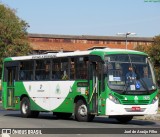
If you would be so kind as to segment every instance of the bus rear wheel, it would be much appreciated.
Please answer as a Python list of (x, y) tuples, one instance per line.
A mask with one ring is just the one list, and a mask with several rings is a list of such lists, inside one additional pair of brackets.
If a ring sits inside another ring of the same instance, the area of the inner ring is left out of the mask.
[(21, 116), (25, 118), (34, 117), (34, 118), (38, 117), (39, 113), (38, 111), (31, 111), (30, 104), (30, 102), (28, 98), (27, 97), (23, 97), (25, 98), (22, 98), (20, 107), (21, 115)]
[(133, 116), (127, 116), (123, 115), (125, 116), (117, 116), (115, 117), (117, 121), (119, 121), (121, 123), (126, 123), (132, 120), (133, 118)]
[(93, 120), (95, 116), (95, 115), (88, 114), (88, 109), (86, 103), (82, 100), (78, 100), (75, 107), (75, 118), (77, 121), (84, 122), (89, 122)]

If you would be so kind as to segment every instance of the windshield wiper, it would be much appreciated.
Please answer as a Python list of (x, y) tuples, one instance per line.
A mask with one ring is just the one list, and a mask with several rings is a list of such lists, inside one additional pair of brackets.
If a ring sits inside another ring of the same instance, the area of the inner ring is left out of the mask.
[(143, 79), (140, 78), (139, 80), (142, 85), (145, 90), (146, 88), (148, 95), (150, 93), (148, 87), (146, 83)]
[[(143, 78), (140, 78), (140, 74), (137, 72), (136, 69), (134, 71), (138, 78), (137, 80), (139, 80), (140, 83), (141, 83), (144, 89), (146, 89), (147, 93), (149, 94), (149, 90), (147, 85), (146, 82), (143, 80)], [(135, 67), (136, 68), (136, 67)]]
[(122, 93), (125, 94), (126, 94), (128, 87), (129, 83), (125, 82), (125, 83)]

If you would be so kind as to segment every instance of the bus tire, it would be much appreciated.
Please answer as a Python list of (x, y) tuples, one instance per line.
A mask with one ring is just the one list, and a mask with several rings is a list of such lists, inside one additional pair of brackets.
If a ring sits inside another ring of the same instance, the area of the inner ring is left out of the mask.
[(27, 118), (31, 117), (33, 113), (32, 112), (30, 109), (30, 103), (28, 98), (27, 97), (23, 97), (25, 98), (22, 98), (20, 106), (21, 116), (25, 118)]
[(117, 116), (115, 117), (118, 122), (122, 123), (126, 123), (132, 120), (133, 118), (133, 116), (127, 116), (123, 115), (125, 116)]
[(93, 120), (95, 116), (95, 115), (88, 114), (88, 109), (86, 103), (82, 100), (78, 100), (75, 107), (75, 118), (77, 121), (84, 122), (88, 122)]

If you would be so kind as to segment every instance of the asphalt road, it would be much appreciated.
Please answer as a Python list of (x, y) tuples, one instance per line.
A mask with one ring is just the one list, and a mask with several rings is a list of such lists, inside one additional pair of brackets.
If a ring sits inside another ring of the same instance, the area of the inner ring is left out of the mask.
[[(23, 128), (24, 130), (29, 128), (33, 129), (36, 128), (53, 128), (52, 131), (56, 129), (57, 127), (57, 132), (61, 134), (35, 135), (9, 135), (12, 137), (19, 137), (23, 136), (25, 137), (36, 136), (57, 137), (67, 137), (65, 136), (74, 137), (74, 136), (81, 137), (104, 137), (108, 136), (113, 137), (130, 136), (130, 137), (134, 136), (135, 137), (135, 134), (113, 134), (114, 133), (116, 133), (120, 130), (128, 131), (127, 127), (128, 128), (134, 129), (136, 128), (141, 131), (141, 128), (147, 128), (148, 130), (144, 132), (148, 132), (150, 129), (154, 128), (158, 128), (159, 131), (160, 129), (160, 121), (149, 121), (139, 120), (135, 119), (130, 122), (126, 124), (121, 124), (116, 121), (116, 120), (103, 117), (96, 117), (93, 122), (78, 122), (76, 121), (72, 118), (66, 120), (62, 119), (56, 119), (58, 118), (52, 116), (52, 113), (40, 113), (40, 116), (37, 118), (21, 118), (20, 113), (19, 111), (10, 111), (0, 110), (0, 126), (1, 130), (7, 128), (12, 128), (14, 129), (19, 128)], [(89, 133), (90, 132), (96, 132), (93, 134), (83, 134), (81, 129), (79, 133), (71, 134), (67, 134), (65, 129), (65, 128), (69, 128), (67, 131), (69, 131), (69, 133), (75, 132), (77, 130), (73, 128), (75, 128), (79, 129), (84, 128), (90, 128), (92, 129), (87, 129)], [(112, 134), (108, 134), (104, 133), (105, 134), (95, 134), (99, 132), (99, 129), (107, 130), (112, 133)], [(159, 137), (160, 134), (148, 134), (149, 137), (155, 136)], [(136, 134), (138, 136), (147, 136), (144, 134)]]

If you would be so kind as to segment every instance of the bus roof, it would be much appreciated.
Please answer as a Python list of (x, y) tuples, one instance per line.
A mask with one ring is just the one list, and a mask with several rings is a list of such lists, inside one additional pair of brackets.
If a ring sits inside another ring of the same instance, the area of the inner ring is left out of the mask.
[(85, 51), (81, 51), (67, 52), (51, 53), (44, 54), (34, 55), (23, 56), (13, 57), (9, 57), (4, 59), (4, 61), (20, 60), (24, 60), (39, 59), (50, 58), (65, 57), (77, 56), (92, 55), (97, 55), (101, 56), (113, 54), (132, 54), (147, 55), (146, 53), (138, 51), (133, 50), (119, 49), (106, 48), (104, 49), (97, 49)]

